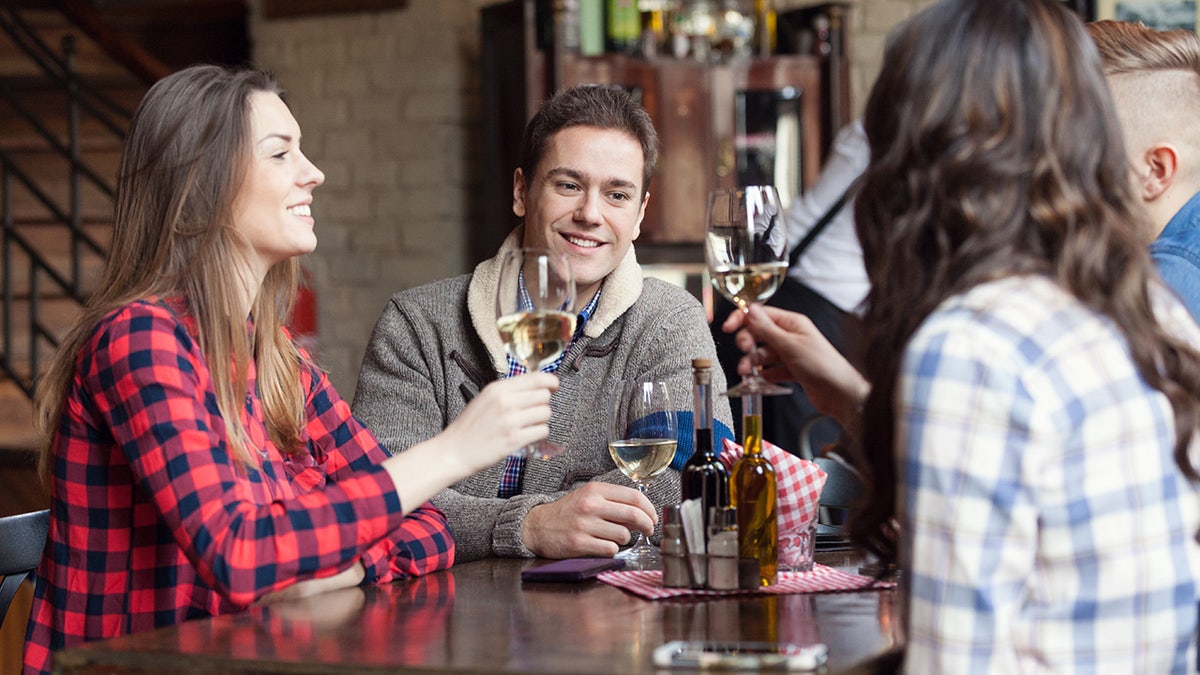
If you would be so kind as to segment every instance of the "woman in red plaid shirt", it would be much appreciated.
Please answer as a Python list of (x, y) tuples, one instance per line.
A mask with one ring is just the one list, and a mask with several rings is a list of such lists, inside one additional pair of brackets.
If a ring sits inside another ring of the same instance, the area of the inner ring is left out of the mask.
[(455, 550), (442, 513), (426, 502), (436, 491), (547, 435), (554, 376), (534, 374), (494, 383), (438, 437), (393, 458), (355, 418), (321, 371), (283, 328), (296, 292), (299, 256), (316, 248), (311, 194), (325, 177), (300, 151), (300, 130), (269, 74), (199, 65), (171, 75), (151, 88), (133, 118), (120, 166), (113, 238), (106, 277), (41, 382), (37, 406), (45, 441), (40, 464), (52, 498), (49, 540), (38, 574), (25, 654), (25, 672), (48, 671), (53, 651), (85, 642), (243, 609), (253, 604), (356, 585), (401, 579), (451, 566)]

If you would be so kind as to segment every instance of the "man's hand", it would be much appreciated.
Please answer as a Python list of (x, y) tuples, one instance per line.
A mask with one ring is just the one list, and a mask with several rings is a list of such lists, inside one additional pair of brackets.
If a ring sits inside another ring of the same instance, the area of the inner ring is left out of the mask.
[(657, 521), (654, 507), (647, 497), (633, 488), (601, 482), (590, 482), (570, 492), (559, 500), (530, 508), (521, 530), (523, 545), (540, 557), (556, 559), (576, 557), (610, 557), (616, 554), (620, 546), (629, 542), (631, 531), (638, 530), (650, 536)]

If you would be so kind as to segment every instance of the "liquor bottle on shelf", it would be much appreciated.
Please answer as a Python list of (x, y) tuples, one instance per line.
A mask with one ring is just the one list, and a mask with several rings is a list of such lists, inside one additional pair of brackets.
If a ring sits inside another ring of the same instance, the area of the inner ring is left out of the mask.
[(777, 17), (772, 0), (755, 0), (754, 7), (754, 34), (753, 51), (755, 56), (764, 57), (773, 55), (776, 51)]
[(833, 52), (833, 37), (831, 31), (831, 23), (829, 17), (825, 15), (817, 15), (813, 21), (814, 38), (812, 48), (812, 53), (817, 56), (823, 59), (828, 59)]
[(580, 0), (555, 0), (553, 7), (555, 28), (554, 32), (555, 46), (566, 53), (578, 53), (580, 48)]
[(733, 465), (730, 480), (730, 497), (737, 514), (739, 557), (743, 562), (756, 561), (760, 586), (775, 584), (777, 573), (777, 537), (776, 476), (772, 464), (762, 453), (762, 400), (759, 394), (747, 394), (742, 396), (743, 412), (744, 455)]
[(706, 524), (712, 509), (729, 507), (729, 479), (725, 468), (718, 458), (714, 445), (712, 413), (711, 371), (712, 365), (711, 360), (698, 358), (692, 361), (693, 374), (694, 426), (694, 452), (683, 468), (681, 479), (682, 500), (700, 499)]
[(604, 0), (577, 0), (579, 8), (580, 55), (589, 57), (603, 55), (605, 48)]
[(641, 35), (641, 15), (638, 7), (637, 0), (607, 0), (606, 11), (606, 48), (608, 52), (627, 54), (633, 54), (637, 51)]

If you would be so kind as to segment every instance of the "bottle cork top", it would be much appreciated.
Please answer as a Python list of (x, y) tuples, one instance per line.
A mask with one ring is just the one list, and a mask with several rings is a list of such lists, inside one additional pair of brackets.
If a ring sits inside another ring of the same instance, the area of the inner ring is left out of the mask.
[(696, 358), (692, 360), (692, 369), (711, 369), (711, 360), (706, 358)]

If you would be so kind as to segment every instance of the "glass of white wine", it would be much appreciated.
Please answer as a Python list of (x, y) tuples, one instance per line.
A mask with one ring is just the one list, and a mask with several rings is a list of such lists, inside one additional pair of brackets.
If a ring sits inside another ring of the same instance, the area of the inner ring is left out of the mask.
[[(570, 343), (575, 329), (575, 286), (568, 256), (543, 249), (520, 248), (505, 253), (501, 261), (496, 300), (497, 327), (508, 354), (528, 372), (535, 372), (558, 359)], [(515, 451), (514, 456), (548, 458), (563, 454), (565, 448), (545, 440)]]
[[(707, 213), (706, 262), (714, 288), (744, 312), (748, 312), (751, 304), (768, 300), (779, 287), (787, 274), (788, 256), (786, 231), (777, 190), (771, 185), (755, 185), (737, 188), (716, 190), (709, 194)], [(768, 395), (789, 394), (791, 390), (763, 379), (756, 365), (752, 373), (726, 392), (726, 396), (735, 397), (749, 394)]]
[[(664, 473), (669, 467), (676, 453), (678, 425), (677, 415), (667, 384), (661, 381), (623, 380), (620, 385), (610, 409), (608, 449), (616, 466), (645, 494), (645, 484)], [(639, 532), (634, 531), (632, 545), (614, 556), (626, 562), (626, 569), (639, 570), (661, 569), (661, 552)]]

